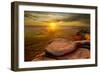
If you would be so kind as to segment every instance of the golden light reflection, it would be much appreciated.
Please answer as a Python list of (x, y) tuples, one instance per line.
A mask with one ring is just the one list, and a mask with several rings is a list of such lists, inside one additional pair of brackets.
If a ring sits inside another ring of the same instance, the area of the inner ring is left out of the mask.
[(45, 35), (46, 34), (49, 36), (53, 35), (52, 36), (52, 37), (56, 36), (56, 32), (58, 32), (58, 23), (53, 21), (51, 21), (45, 24), (47, 24), (46, 31)]
[(58, 32), (58, 27), (57, 22), (52, 22), (54, 21), (46, 23), (47, 24), (47, 28), (46, 29), (48, 33), (52, 33), (52, 34), (56, 32), (57, 30)]
[(49, 23), (49, 29), (54, 31), (55, 30), (57, 29), (57, 24), (53, 22)]

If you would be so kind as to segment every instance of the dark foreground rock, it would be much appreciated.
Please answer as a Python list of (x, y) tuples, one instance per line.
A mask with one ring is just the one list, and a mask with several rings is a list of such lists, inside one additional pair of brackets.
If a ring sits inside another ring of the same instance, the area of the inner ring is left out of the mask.
[(46, 56), (52, 58), (59, 60), (70, 59), (86, 59), (90, 58), (90, 51), (87, 49), (83, 48), (79, 48), (70, 53), (66, 54), (62, 56)]
[[(86, 48), (82, 47), (86, 45), (83, 43), (90, 43), (90, 42), (86, 40), (78, 41), (69, 41), (65, 39), (61, 38), (57, 38), (55, 39), (50, 43), (47, 45), (44, 52), (37, 55), (35, 57), (33, 60), (33, 61), (44, 60), (57, 60), (72, 59), (85, 59), (90, 58), (90, 50)], [(78, 44), (78, 48), (77, 46)]]
[(86, 59), (90, 58), (90, 50), (89, 50), (85, 48), (79, 48), (70, 53), (66, 54), (62, 56), (49, 56), (51, 55), (47, 56), (46, 53), (42, 53), (38, 55), (37, 55), (35, 59), (33, 59), (33, 61), (46, 60), (65, 60), (78, 59)]

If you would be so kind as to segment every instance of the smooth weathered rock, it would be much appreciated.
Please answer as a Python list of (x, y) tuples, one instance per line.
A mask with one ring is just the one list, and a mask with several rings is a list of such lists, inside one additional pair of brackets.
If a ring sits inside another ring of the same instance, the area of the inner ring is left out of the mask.
[(36, 57), (32, 60), (35, 61), (43, 60), (45, 56), (45, 52), (41, 53), (35, 56)]
[(90, 51), (88, 49), (84, 48), (79, 48), (70, 53), (66, 54), (62, 56), (56, 57), (51, 57), (56, 59), (59, 60), (69, 59), (67, 60), (72, 59), (86, 59), (90, 58)]
[(47, 51), (51, 53), (56, 56), (65, 55), (63, 54), (68, 53), (76, 49), (75, 47), (77, 46), (75, 46), (76, 44), (72, 42), (62, 38), (56, 38), (58, 39), (54, 39), (46, 48), (46, 52)]

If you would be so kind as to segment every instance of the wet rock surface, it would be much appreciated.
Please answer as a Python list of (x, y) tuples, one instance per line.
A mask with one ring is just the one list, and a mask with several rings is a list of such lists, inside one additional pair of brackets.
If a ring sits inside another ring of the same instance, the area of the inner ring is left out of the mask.
[(88, 49), (84, 48), (78, 48), (78, 49), (70, 53), (66, 54), (62, 56), (46, 56), (46, 54), (44, 53), (42, 53), (38, 55), (37, 56), (34, 60), (33, 58), (33, 61), (46, 60), (65, 60), (78, 59), (86, 59), (90, 58), (90, 51)]
[[(46, 60), (62, 60), (67, 59), (65, 60), (69, 59), (67, 60), (72, 59), (86, 59), (90, 58), (90, 50), (86, 48), (81, 48), (79, 47), (77, 48), (75, 43), (67, 41), (67, 40), (60, 38), (56, 38), (58, 39), (55, 39), (50, 43), (47, 45), (45, 49), (46, 49), (44, 52), (37, 55), (35, 57), (33, 60), (33, 61)], [(48, 52), (51, 54), (46, 53)]]
[(82, 48), (78, 48), (78, 49), (70, 53), (66, 54), (62, 56), (53, 57), (53, 56), (51, 57), (57, 59), (58, 60), (71, 59), (85, 59), (90, 58), (90, 51), (88, 49)]

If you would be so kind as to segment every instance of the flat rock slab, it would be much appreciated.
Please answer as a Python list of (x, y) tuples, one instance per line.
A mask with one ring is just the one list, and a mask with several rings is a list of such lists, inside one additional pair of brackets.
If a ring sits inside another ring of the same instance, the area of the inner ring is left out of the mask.
[(89, 50), (85, 48), (79, 48), (70, 53), (66, 54), (62, 56), (58, 56), (56, 57), (54, 56), (50, 57), (52, 56), (48, 57), (46, 56), (45, 52), (38, 55), (37, 55), (35, 59), (32, 60), (34, 61), (47, 60), (65, 60), (78, 59), (86, 59), (90, 58), (90, 50)]
[(78, 48), (78, 49), (70, 53), (63, 55), (64, 56), (54, 57), (54, 58), (58, 60), (71, 59), (86, 59), (90, 58), (90, 51), (88, 49), (82, 48)]

